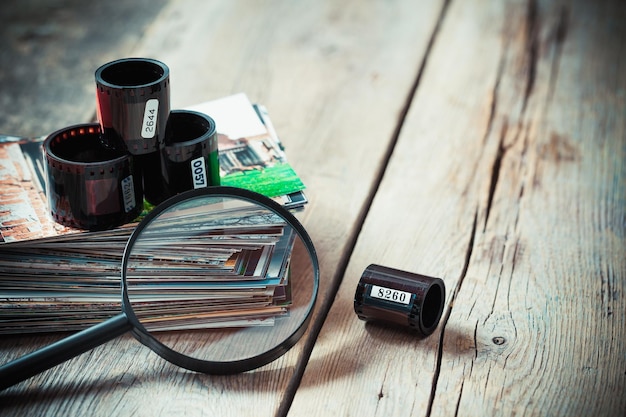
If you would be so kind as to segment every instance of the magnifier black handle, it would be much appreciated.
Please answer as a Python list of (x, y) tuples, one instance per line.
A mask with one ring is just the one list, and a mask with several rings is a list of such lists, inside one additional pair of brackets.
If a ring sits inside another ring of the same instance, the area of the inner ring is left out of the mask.
[(7, 388), (90, 350), (131, 330), (132, 326), (126, 315), (122, 313), (111, 318), (106, 321), (65, 338), (39, 350), (26, 355), (14, 361), (0, 367), (0, 390)]

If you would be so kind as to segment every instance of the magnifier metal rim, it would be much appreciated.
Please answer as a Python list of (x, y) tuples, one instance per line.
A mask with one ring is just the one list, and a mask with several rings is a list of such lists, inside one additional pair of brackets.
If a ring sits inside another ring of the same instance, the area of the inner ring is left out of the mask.
[[(126, 245), (122, 262), (122, 309), (133, 327), (131, 331), (138, 340), (160, 356), (172, 363), (186, 369), (209, 374), (233, 374), (247, 371), (260, 367), (273, 361), (288, 351), (300, 338), (307, 328), (317, 297), (319, 286), (319, 265), (317, 255), (312, 240), (300, 222), (286, 209), (266, 196), (245, 189), (223, 186), (217, 186), (191, 190), (174, 196), (157, 206), (141, 221), (133, 232)], [(313, 293), (307, 309), (306, 316), (295, 330), (284, 340), (274, 347), (258, 355), (244, 359), (232, 361), (213, 361), (203, 360), (185, 355), (170, 348), (151, 335), (135, 314), (130, 303), (126, 281), (126, 270), (131, 251), (135, 242), (143, 230), (161, 213), (182, 201), (203, 196), (233, 197), (262, 205), (281, 217), (294, 229), (302, 240), (311, 259), (314, 274)]]

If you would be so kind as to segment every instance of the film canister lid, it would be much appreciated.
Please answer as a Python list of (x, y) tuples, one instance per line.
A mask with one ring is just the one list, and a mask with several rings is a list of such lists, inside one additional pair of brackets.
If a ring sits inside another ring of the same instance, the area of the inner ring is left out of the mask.
[(372, 264), (365, 269), (359, 281), (354, 298), (354, 309), (360, 320), (393, 323), (416, 330), (420, 335), (427, 336), (434, 332), (441, 318), (445, 301), (445, 286), (442, 279), (422, 275), (378, 265)]

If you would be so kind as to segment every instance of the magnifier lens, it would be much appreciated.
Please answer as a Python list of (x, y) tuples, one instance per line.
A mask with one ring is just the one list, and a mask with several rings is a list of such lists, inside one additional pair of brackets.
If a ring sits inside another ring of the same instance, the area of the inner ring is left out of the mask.
[[(195, 197), (186, 197), (160, 212), (135, 233), (135, 239), (130, 241), (125, 256), (125, 297), (126, 311), (132, 321), (139, 321), (139, 339), (170, 361), (186, 368), (207, 372), (227, 373), (242, 371), (237, 366), (216, 368), (210, 363), (247, 362), (250, 368), (263, 365), (284, 353), (299, 337), (310, 314), (317, 291), (317, 265), (311, 248), (294, 225), (266, 204), (243, 197), (197, 193)], [(145, 329), (151, 336), (142, 338), (141, 334)]]

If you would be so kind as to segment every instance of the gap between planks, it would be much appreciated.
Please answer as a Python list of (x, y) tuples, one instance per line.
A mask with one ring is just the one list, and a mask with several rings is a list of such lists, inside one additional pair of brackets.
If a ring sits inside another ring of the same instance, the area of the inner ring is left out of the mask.
[[(344, 276), (359, 235), (390, 161), (412, 102), (418, 89), (432, 49), (449, 6), (450, 0), (444, 0), (432, 33), (430, 37), (422, 60), (416, 74), (415, 80), (406, 97), (390, 142), (366, 199), (359, 213), (347, 245), (346, 252), (341, 258), (335, 273), (332, 278), (329, 291), (333, 296), (325, 299), (319, 307), (318, 319), (310, 324), (309, 336), (305, 342), (302, 355), (296, 366), (293, 376), (280, 403), (276, 416), (281, 417), (287, 416), (311, 355), (316, 342), (331, 308)], [(467, 269), (476, 227), (476, 217), (473, 230), (464, 273)], [(435, 392), (434, 388), (429, 403), (429, 409), (433, 401)], [(441, 361), (442, 347), (438, 353), (438, 361)], [(434, 387), (436, 387), (436, 379), (439, 373), (435, 373)], [(449, 317), (450, 311), (445, 317)], [(441, 336), (443, 341), (443, 330)]]

